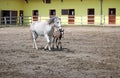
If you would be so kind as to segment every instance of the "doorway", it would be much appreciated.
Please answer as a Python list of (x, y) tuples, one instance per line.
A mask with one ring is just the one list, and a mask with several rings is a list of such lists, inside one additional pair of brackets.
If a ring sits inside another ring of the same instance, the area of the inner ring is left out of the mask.
[(88, 9), (88, 24), (94, 24), (94, 8), (90, 8), (92, 9)]
[(109, 24), (116, 24), (116, 8), (109, 8), (109, 13), (108, 15), (109, 19), (108, 17), (109, 22), (108, 20)]
[(17, 11), (6, 10), (2, 10), (1, 13), (1, 17), (3, 17), (1, 24), (17, 24)]
[(22, 24), (23, 24), (24, 20), (24, 11), (22, 10), (19, 11), (19, 15), (20, 19), (19, 17), (19, 23)]
[(51, 9), (49, 12), (50, 18), (56, 16), (56, 10), (55, 9)]
[(1, 24), (10, 24), (10, 11), (6, 10), (2, 10), (1, 13), (1, 15), (2, 19)]
[(75, 14), (75, 10), (73, 9), (68, 9), (68, 24), (74, 24), (75, 20), (74, 22)]
[(39, 14), (38, 10), (33, 10), (33, 14), (32, 12), (33, 17), (33, 21), (38, 21), (38, 18)]
[(11, 11), (11, 17), (12, 21), (11, 19), (11, 24), (17, 24), (17, 19), (18, 21), (17, 16), (17, 11)]

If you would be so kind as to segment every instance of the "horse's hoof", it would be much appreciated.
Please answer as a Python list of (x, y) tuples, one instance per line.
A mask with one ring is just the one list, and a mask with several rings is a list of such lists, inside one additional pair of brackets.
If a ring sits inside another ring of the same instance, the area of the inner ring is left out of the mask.
[(44, 52), (45, 51), (48, 49), (44, 48)]
[(51, 47), (51, 49), (54, 49), (54, 47)]
[(48, 50), (51, 51), (51, 49)]
[(44, 50), (48, 50), (48, 47), (44, 47)]
[(61, 50), (63, 50), (62, 46), (60, 49)]
[(38, 50), (38, 48), (34, 48), (37, 50)]
[(55, 48), (51, 48), (51, 51), (54, 51)]
[(57, 49), (60, 49), (58, 48), (60, 47), (56, 46)]

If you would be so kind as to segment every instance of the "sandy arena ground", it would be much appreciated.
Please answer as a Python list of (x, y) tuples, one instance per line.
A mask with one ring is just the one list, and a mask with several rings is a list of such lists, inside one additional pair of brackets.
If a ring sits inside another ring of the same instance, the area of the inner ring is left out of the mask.
[(32, 48), (32, 43), (30, 34), (29, 29), (29, 27), (9, 27), (7, 28), (0, 28), (0, 78), (120, 78), (120, 27), (64, 27), (65, 31), (65, 35), (63, 39), (62, 40), (63, 50), (60, 51), (56, 49), (53, 51), (44, 51), (43, 47), (45, 46), (46, 42), (44, 38), (39, 37), (37, 41), (39, 49), (40, 50), (36, 50)]

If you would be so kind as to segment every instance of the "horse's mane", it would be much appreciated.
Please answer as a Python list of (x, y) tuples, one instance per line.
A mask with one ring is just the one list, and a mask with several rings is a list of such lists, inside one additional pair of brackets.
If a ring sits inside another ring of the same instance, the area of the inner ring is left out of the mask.
[(57, 17), (53, 17), (49, 19), (48, 23), (50, 24), (54, 22), (54, 19)]

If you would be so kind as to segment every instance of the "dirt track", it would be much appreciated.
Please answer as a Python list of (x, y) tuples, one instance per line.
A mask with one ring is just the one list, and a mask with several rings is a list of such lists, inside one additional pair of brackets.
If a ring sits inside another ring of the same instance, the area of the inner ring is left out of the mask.
[(63, 50), (61, 51), (55, 50), (50, 52), (48, 51), (44, 51), (43, 48), (45, 46), (46, 42), (44, 39), (39, 37), (37, 41), (39, 49), (38, 51), (32, 48), (32, 43), (31, 38), (28, 27), (11, 27), (7, 28), (0, 28), (0, 78), (120, 78), (120, 27), (64, 27), (65, 31), (65, 36), (62, 41), (63, 45)]

